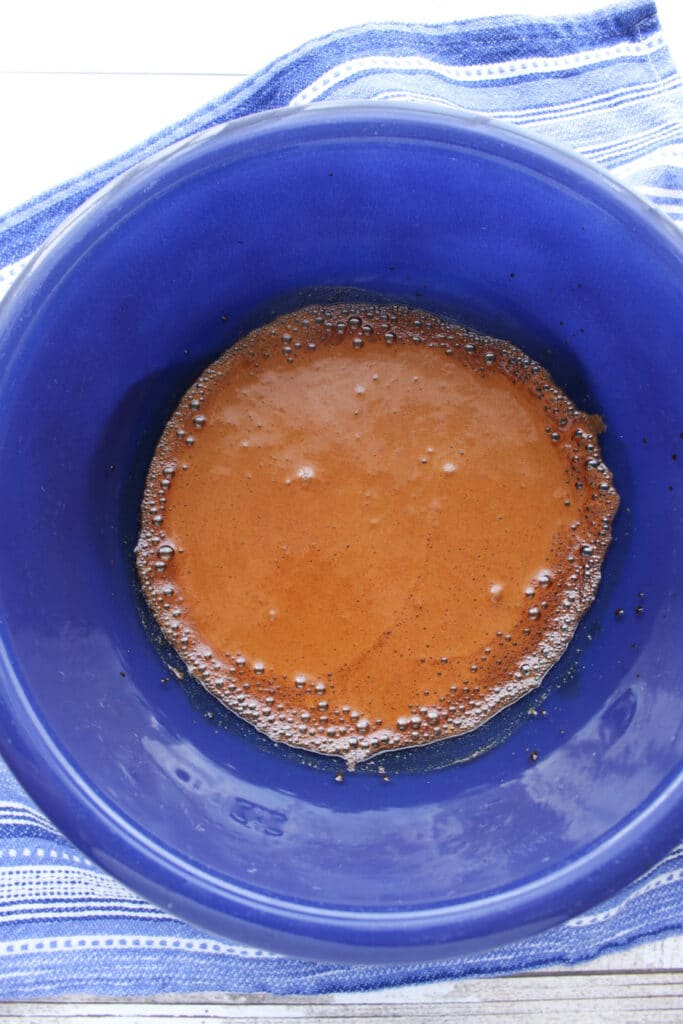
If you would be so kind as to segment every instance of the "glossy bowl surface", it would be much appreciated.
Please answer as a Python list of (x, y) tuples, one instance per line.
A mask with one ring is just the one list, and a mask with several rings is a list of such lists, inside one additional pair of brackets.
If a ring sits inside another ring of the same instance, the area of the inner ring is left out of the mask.
[[(437, 958), (531, 934), (591, 906), (642, 872), (679, 839), (683, 805), (683, 530), (681, 516), (683, 438), (683, 247), (677, 230), (614, 181), (570, 155), (501, 125), (424, 108), (361, 103), (262, 114), (189, 139), (129, 172), (89, 202), (44, 246), (0, 309), (0, 491), (3, 496), (0, 590), (2, 752), (35, 800), (88, 855), (149, 899), (207, 930), (285, 953), (364, 962)], [(387, 784), (373, 765), (336, 784), (337, 764), (274, 745), (219, 707), (193, 682), (178, 682), (167, 665), (179, 666), (152, 627), (136, 585), (133, 555), (144, 475), (162, 426), (190, 381), (229, 344), (257, 323), (306, 302), (376, 295), (439, 311), (487, 333), (511, 339), (545, 364), (579, 406), (602, 414), (608, 426), (603, 449), (623, 500), (598, 597), (569, 651), (538, 691), (473, 736), (382, 759)]]

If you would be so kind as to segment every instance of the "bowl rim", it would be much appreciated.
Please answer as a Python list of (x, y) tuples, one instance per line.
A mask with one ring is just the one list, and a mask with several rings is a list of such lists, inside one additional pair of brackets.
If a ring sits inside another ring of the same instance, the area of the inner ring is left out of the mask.
[[(291, 901), (221, 879), (163, 846), (111, 806), (98, 790), (81, 778), (30, 703), (11, 659), (11, 639), (0, 621), (0, 709), (6, 726), (0, 737), (0, 752), (37, 804), (88, 857), (143, 896), (201, 928), (289, 954), (366, 963), (440, 959), (465, 948), (492, 946), (556, 924), (609, 897), (649, 868), (680, 839), (680, 822), (683, 818), (683, 764), (654, 793), (648, 803), (578, 857), (522, 885), (459, 903), (395, 911), (354, 910)], [(606, 172), (571, 151), (515, 127), (485, 117), (426, 104), (369, 101), (333, 102), (261, 112), (201, 131), (152, 155), (107, 184), (68, 217), (35, 253), (0, 306), (0, 349), (7, 358), (0, 376), (0, 392), (7, 381), (14, 329), (20, 338), (22, 313), (47, 276), (63, 265), (69, 271), (69, 246), (100, 215), (114, 210), (121, 199), (139, 196), (149, 176), (177, 173), (189, 158), (232, 141), (268, 136), (274, 128), (316, 129), (352, 122), (373, 124), (377, 130), (414, 123), (416, 141), (430, 124), (465, 136), (472, 146), (481, 141), (506, 149), (525, 168), (536, 166), (584, 188), (623, 219), (636, 222), (653, 244), (683, 267), (683, 234), (669, 219)]]

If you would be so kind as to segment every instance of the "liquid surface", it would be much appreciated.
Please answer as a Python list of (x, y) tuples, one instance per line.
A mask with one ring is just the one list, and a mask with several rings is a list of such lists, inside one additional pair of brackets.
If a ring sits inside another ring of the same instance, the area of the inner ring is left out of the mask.
[(598, 447), (600, 420), (579, 412), (540, 366), (510, 344), (472, 334), (426, 313), (401, 307), (329, 306), (304, 309), (254, 331), (212, 364), (187, 392), (164, 430), (147, 478), (137, 559), (143, 590), (162, 629), (196, 678), (222, 702), (277, 741), (345, 758), (349, 767), (381, 750), (421, 744), (472, 730), (533, 688), (561, 656), (596, 591), (618, 498)]

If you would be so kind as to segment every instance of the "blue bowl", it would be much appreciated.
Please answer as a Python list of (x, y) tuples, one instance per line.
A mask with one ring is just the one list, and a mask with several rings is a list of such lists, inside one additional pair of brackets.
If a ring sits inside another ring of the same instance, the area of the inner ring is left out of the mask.
[[(610, 178), (572, 156), (507, 127), (426, 108), (374, 105), (320, 107), (251, 117), (188, 139), (129, 172), (87, 204), (40, 250), (0, 313), (0, 485), (3, 501), (0, 583), (2, 752), (35, 801), (92, 859), (153, 902), (207, 930), (284, 953), (364, 962), (434, 959), (527, 936), (582, 911), (633, 879), (680, 838), (683, 803), (683, 531), (681, 523), (683, 400), (680, 347), (683, 318), (683, 244), (674, 227)], [(599, 593), (567, 654), (538, 691), (473, 735), (382, 759), (386, 783), (374, 764), (336, 784), (337, 763), (275, 745), (217, 705), (192, 680), (177, 681), (178, 664), (150, 621), (136, 583), (133, 555), (144, 474), (163, 424), (187, 385), (222, 350), (255, 324), (313, 300), (378, 296), (441, 312), (484, 332), (513, 340), (545, 365), (581, 408), (600, 412), (608, 425), (603, 451), (623, 498)]]

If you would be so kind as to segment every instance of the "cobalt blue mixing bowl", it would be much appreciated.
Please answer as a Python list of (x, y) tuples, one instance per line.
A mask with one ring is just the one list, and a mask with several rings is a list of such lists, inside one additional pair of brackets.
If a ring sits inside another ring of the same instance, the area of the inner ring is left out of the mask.
[[(415, 106), (324, 106), (252, 117), (189, 139), (131, 171), (88, 203), (44, 246), (1, 309), (0, 482), (3, 504), (0, 582), (2, 752), (35, 800), (88, 855), (139, 893), (205, 929), (289, 954), (370, 962), (436, 958), (529, 935), (583, 910), (634, 878), (680, 838), (683, 800), (683, 595), (681, 326), (683, 322), (683, 244), (674, 227), (608, 177), (572, 156), (504, 126)], [(137, 587), (133, 555), (144, 475), (162, 426), (187, 385), (217, 354), (253, 325), (303, 303), (362, 294), (423, 306), (517, 343), (546, 365), (579, 406), (604, 415), (604, 453), (623, 499), (599, 594), (565, 657), (537, 692), (469, 737), (389, 757), (335, 783), (339, 764), (273, 744), (217, 705), (192, 680), (177, 681), (178, 664), (153, 627)]]

